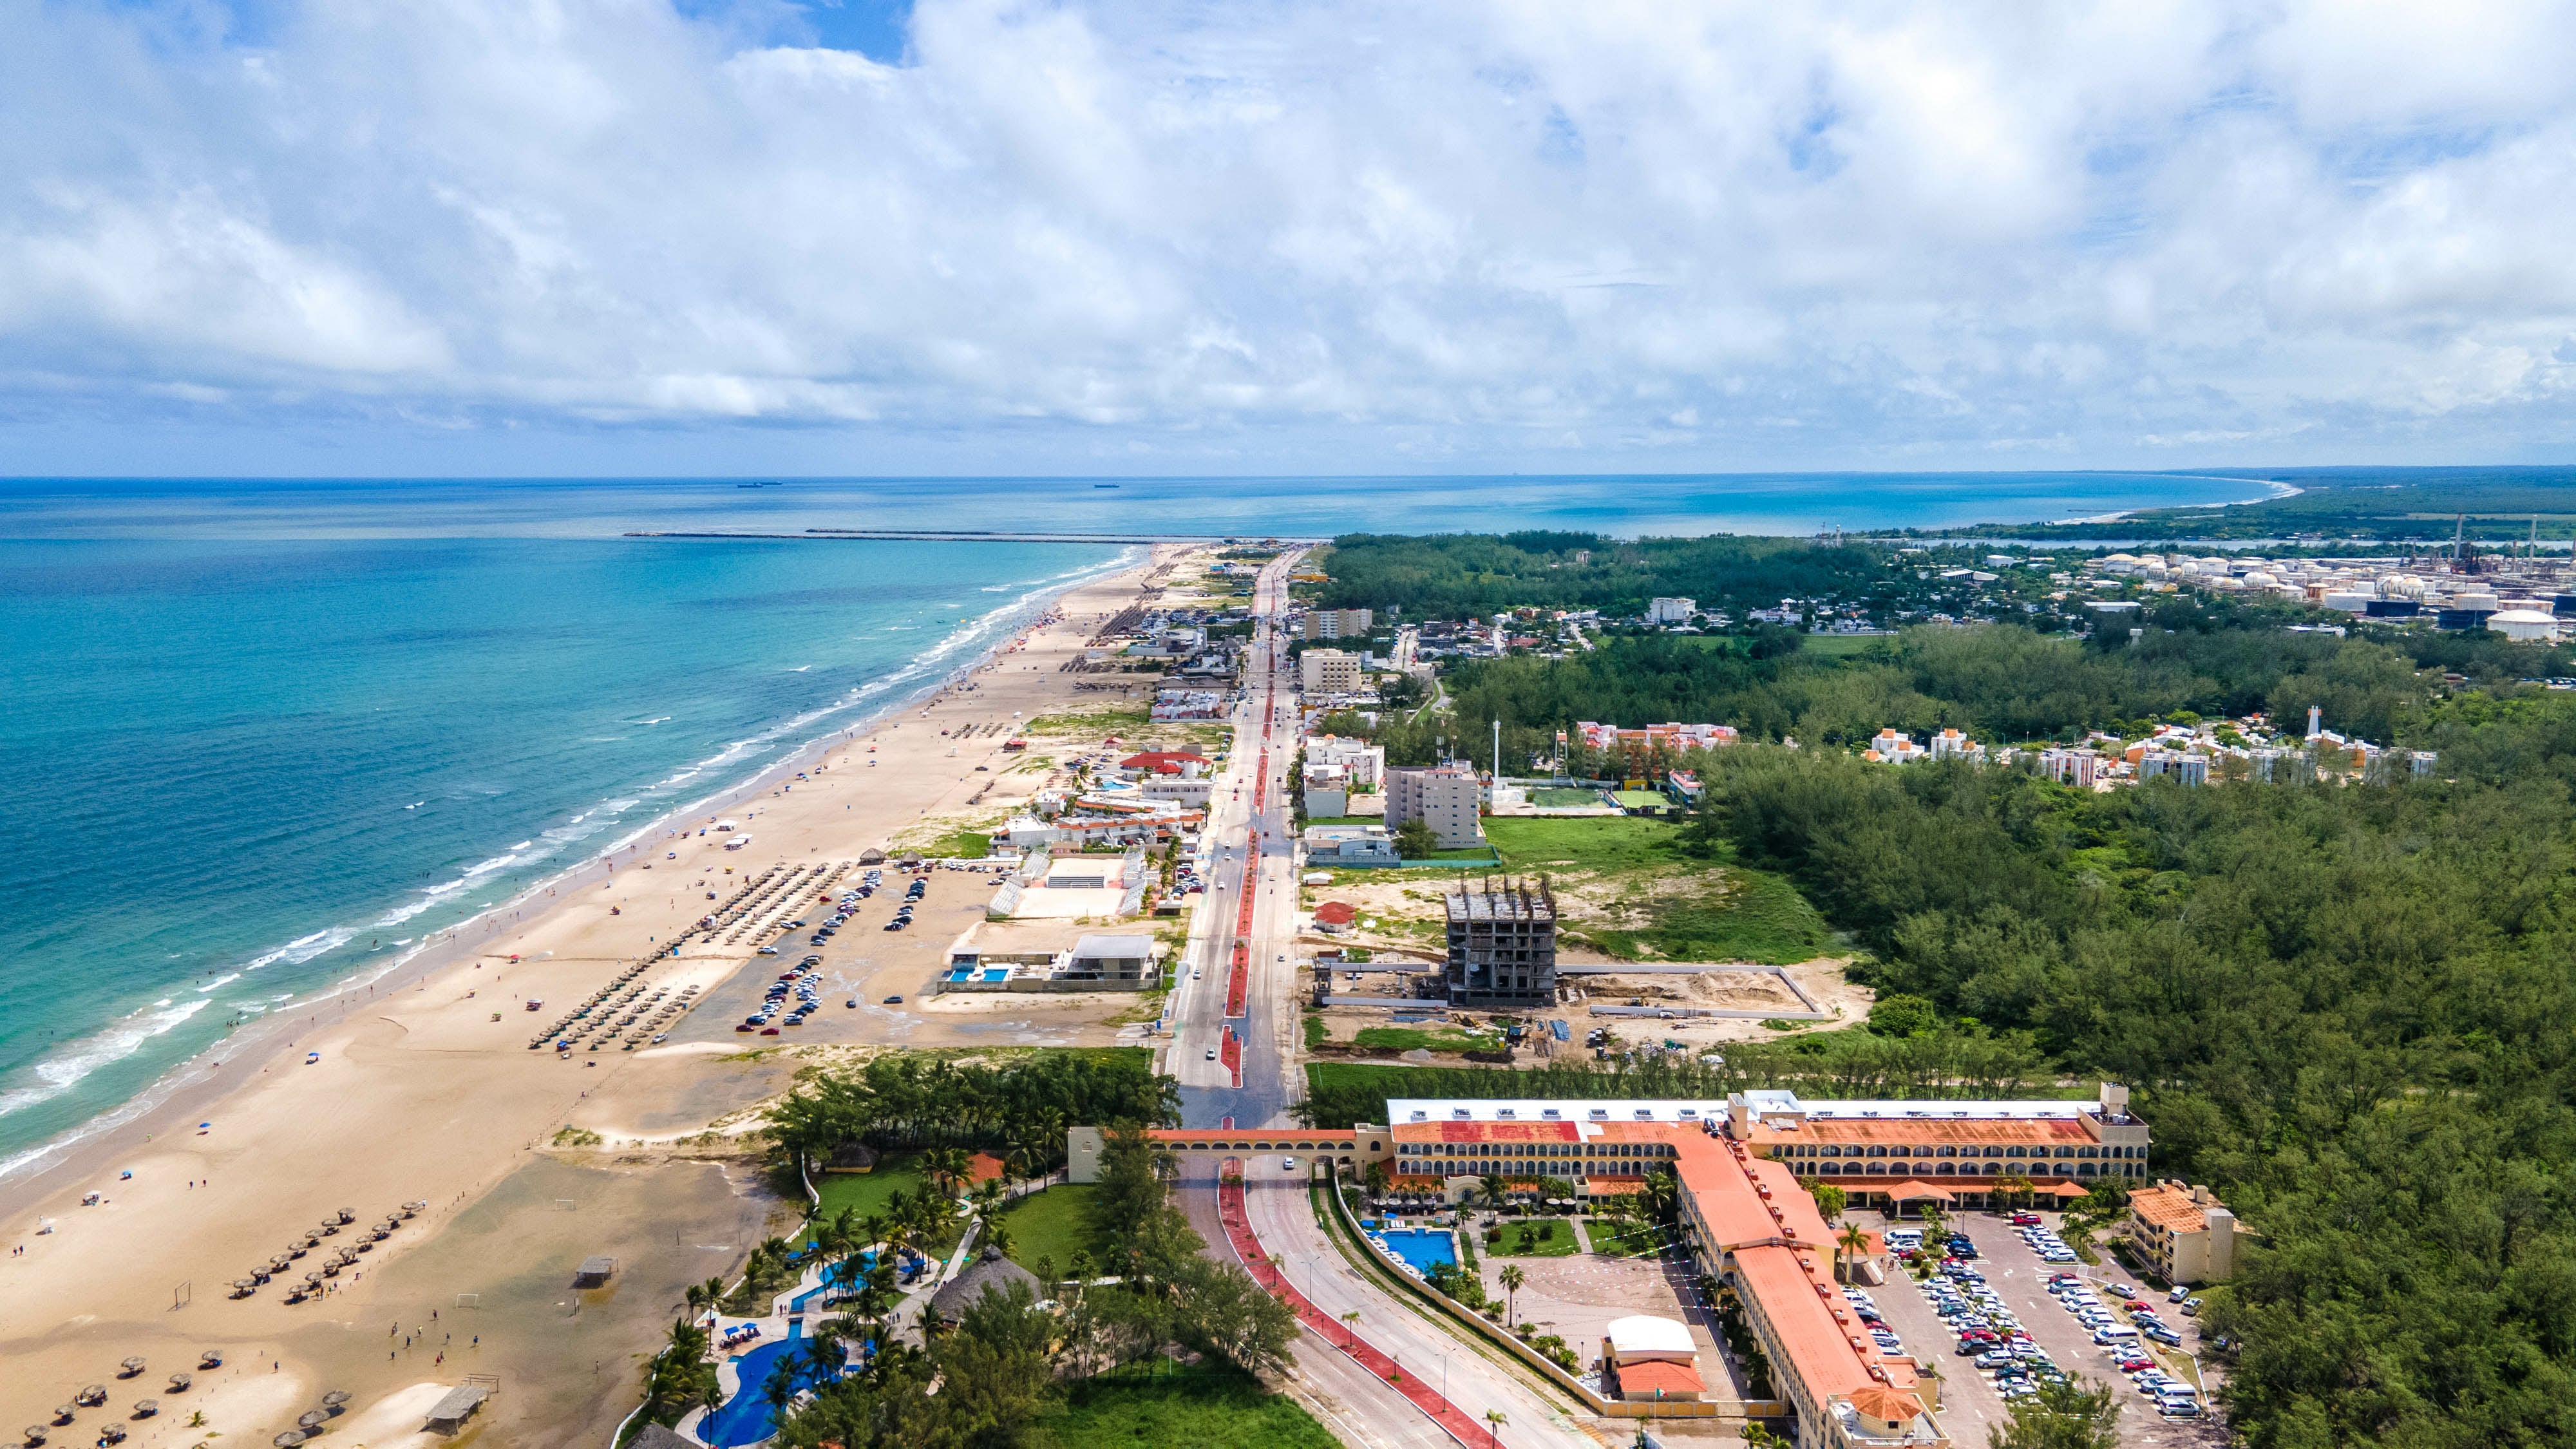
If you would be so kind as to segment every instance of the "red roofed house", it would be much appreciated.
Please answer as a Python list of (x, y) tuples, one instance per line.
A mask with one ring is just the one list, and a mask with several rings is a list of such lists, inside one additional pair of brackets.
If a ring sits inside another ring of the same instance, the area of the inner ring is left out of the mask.
[(1315, 910), (1314, 921), (1317, 928), (1328, 933), (1336, 933), (1350, 926), (1357, 918), (1357, 909), (1348, 903), (1328, 901), (1320, 904)]
[(1158, 775), (1185, 778), (1196, 778), (1207, 771), (1211, 761), (1193, 751), (1150, 751), (1127, 757), (1119, 762), (1119, 770), (1130, 778), (1142, 775)]
[(1006, 1164), (996, 1155), (986, 1152), (976, 1152), (969, 1158), (967, 1178), (970, 1183), (978, 1184), (1002, 1178), (1006, 1170)]

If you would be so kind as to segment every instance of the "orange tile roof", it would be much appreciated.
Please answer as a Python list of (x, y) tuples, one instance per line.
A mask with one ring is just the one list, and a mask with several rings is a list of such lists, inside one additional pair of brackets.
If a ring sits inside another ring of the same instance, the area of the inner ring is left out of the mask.
[(1786, 1128), (1756, 1122), (1746, 1139), (1755, 1144), (1810, 1143), (1914, 1144), (1971, 1143), (1983, 1145), (2086, 1143), (2096, 1141), (2093, 1131), (2079, 1118), (2020, 1119), (1987, 1117), (1914, 1119), (1864, 1118), (1809, 1119), (1802, 1127)]
[(1909, 1422), (1923, 1411), (1923, 1406), (1915, 1396), (1887, 1387), (1874, 1384), (1851, 1394), (1851, 1402), (1855, 1410), (1873, 1419), (1888, 1422)]
[(1006, 1166), (1000, 1157), (987, 1152), (978, 1152), (969, 1157), (968, 1176), (971, 1181), (977, 1183), (999, 1179), (1005, 1174)]
[(2134, 1215), (2155, 1226), (2181, 1233), (2205, 1231), (2207, 1224), (2205, 1208), (2193, 1201), (2188, 1189), (2162, 1184), (2134, 1190), (2128, 1201)]
[(1571, 1142), (1579, 1140), (1576, 1124), (1569, 1122), (1504, 1122), (1448, 1121), (1396, 1124), (1392, 1130), (1398, 1142), (1484, 1143)]
[(1618, 1366), (1617, 1373), (1622, 1396), (1649, 1394), (1659, 1390), (1667, 1397), (1697, 1397), (1704, 1391), (1704, 1385), (1700, 1375), (1693, 1366), (1662, 1360), (1648, 1360)]

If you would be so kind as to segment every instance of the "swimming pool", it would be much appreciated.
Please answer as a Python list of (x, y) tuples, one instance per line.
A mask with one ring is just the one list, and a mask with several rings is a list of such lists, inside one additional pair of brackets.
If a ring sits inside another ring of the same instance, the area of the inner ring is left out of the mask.
[(732, 1361), (739, 1375), (737, 1391), (699, 1424), (699, 1435), (710, 1445), (720, 1449), (737, 1449), (769, 1439), (776, 1433), (775, 1414), (763, 1391), (783, 1359), (793, 1364), (794, 1381), (800, 1389), (815, 1387), (835, 1376), (817, 1370), (806, 1352), (800, 1322), (791, 1319), (786, 1339), (763, 1344)]
[(1456, 1260), (1454, 1239), (1450, 1230), (1415, 1228), (1387, 1231), (1380, 1235), (1388, 1249), (1426, 1275), (1435, 1264), (1454, 1264)]

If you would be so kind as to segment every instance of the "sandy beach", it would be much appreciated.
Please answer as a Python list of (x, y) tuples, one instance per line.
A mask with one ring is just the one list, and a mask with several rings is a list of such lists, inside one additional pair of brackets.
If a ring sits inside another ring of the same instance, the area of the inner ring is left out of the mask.
[[(161, 1105), (1, 1189), (0, 1429), (49, 1424), (83, 1386), (106, 1384), (108, 1402), (48, 1431), (54, 1444), (89, 1443), (111, 1421), (137, 1446), (264, 1443), (335, 1388), (353, 1395), (331, 1438), (374, 1447), (444, 1441), (417, 1432), (438, 1387), (489, 1374), (498, 1391), (465, 1437), (504, 1443), (602, 1442), (639, 1397), (640, 1368), (673, 1317), (684, 1285), (735, 1271), (749, 1247), (791, 1215), (729, 1139), (760, 1101), (788, 1087), (797, 1056), (746, 1048), (1105, 1044), (1120, 1039), (1116, 1003), (1089, 998), (924, 1009), (917, 996), (946, 942), (981, 912), (995, 878), (965, 871), (934, 873), (920, 923), (908, 933), (853, 929), (828, 971), (826, 1008), (792, 1038), (740, 1036), (730, 1028), (776, 964), (751, 952), (766, 937), (724, 929), (655, 960), (678, 933), (754, 880), (805, 871), (754, 908), (752, 924), (785, 921), (829, 867), (855, 882), (861, 852), (915, 843), (989, 816), (1041, 784), (1046, 768), (1002, 749), (1017, 722), (1103, 707), (1120, 697), (1064, 666), (1182, 550), (1162, 547), (1150, 563), (1062, 595), (1044, 620), (926, 698), (784, 762), (719, 810), (753, 840), (731, 850), (723, 833), (657, 834), (461, 929), (404, 972), (238, 1036), (193, 1069)], [(668, 1003), (692, 986), (706, 1003), (669, 1026), (670, 1042), (637, 1050), (530, 1050), (531, 1036), (634, 964), (652, 960), (636, 982)], [(299, 1306), (284, 1291), (402, 1204), (428, 1204)], [(356, 1218), (248, 1297), (230, 1298), (232, 1284), (344, 1207)], [(574, 1291), (573, 1266), (597, 1252), (620, 1260), (609, 1287)], [(211, 1349), (225, 1360), (179, 1393), (167, 1382)], [(565, 1127), (598, 1134), (595, 1146), (556, 1146)], [(156, 1417), (130, 1418), (143, 1398), (158, 1399)], [(147, 1367), (120, 1380), (129, 1355)]]

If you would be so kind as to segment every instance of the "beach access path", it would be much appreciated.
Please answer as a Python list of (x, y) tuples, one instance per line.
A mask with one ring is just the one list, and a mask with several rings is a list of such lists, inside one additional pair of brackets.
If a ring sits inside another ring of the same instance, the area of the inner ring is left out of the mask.
[[(724, 871), (855, 857), (954, 812), (995, 777), (940, 734), (948, 722), (1025, 720), (1085, 703), (1070, 671), (1101, 622), (1139, 601), (1148, 565), (1071, 590), (1050, 617), (939, 694), (777, 766), (757, 784), (706, 807), (746, 823), (755, 845), (728, 853), (720, 836), (654, 837), (458, 931), (404, 974), (329, 1000), (292, 1004), (268, 1030), (237, 1038), (163, 1107), (76, 1149), (47, 1171), (0, 1186), (0, 1362), (0, 1423), (42, 1423), (83, 1384), (108, 1382), (117, 1392), (54, 1437), (84, 1441), (210, 1347), (226, 1351), (228, 1372), (193, 1398), (164, 1395), (161, 1417), (127, 1425), (133, 1449), (197, 1443), (211, 1427), (237, 1443), (264, 1443), (329, 1387), (351, 1391), (358, 1411), (473, 1372), (503, 1380), (481, 1421), (504, 1442), (600, 1443), (635, 1401), (636, 1365), (668, 1329), (680, 1284), (733, 1273), (782, 1208), (743, 1159), (700, 1161), (677, 1143), (787, 1087), (793, 1058), (750, 1059), (721, 1045), (573, 1054), (528, 1049), (527, 998), (576, 1003), (704, 913)], [(368, 1220), (415, 1199), (430, 1204), (317, 1301), (288, 1307), (278, 1282), (233, 1301), (226, 1286), (344, 1205)], [(726, 947), (701, 941), (652, 968), (655, 987), (712, 986), (758, 959), (750, 939)], [(573, 1291), (571, 1270), (590, 1251), (621, 1259), (607, 1288)], [(554, 1134), (568, 1124), (606, 1139), (591, 1152), (558, 1151)], [(117, 1384), (116, 1364), (131, 1354), (148, 1360), (148, 1376)], [(409, 1429), (369, 1444), (410, 1444)]]

